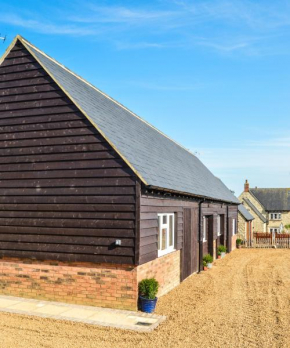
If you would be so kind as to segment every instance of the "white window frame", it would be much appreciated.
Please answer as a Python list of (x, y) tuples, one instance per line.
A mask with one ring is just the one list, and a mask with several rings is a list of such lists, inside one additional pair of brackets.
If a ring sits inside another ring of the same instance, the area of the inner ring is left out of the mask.
[[(167, 230), (167, 244), (165, 249), (164, 250), (158, 249), (158, 257), (162, 256), (171, 252), (175, 251), (175, 214), (173, 213), (166, 213), (162, 214), (158, 214), (158, 240), (160, 240), (160, 243), (158, 244), (162, 245), (162, 230), (165, 229)], [(173, 234), (172, 236), (173, 240), (172, 246), (169, 246), (169, 226), (170, 216), (174, 217), (173, 218), (173, 223), (172, 227), (173, 231), (172, 230)], [(163, 217), (166, 216), (167, 216), (167, 223), (163, 223)], [(159, 222), (159, 221), (161, 221), (160, 225)], [(159, 218), (160, 216), (160, 220)]]
[(274, 233), (272, 232), (276, 233), (280, 233), (280, 228), (278, 227), (270, 227), (269, 230), (270, 233)]
[(203, 242), (207, 242), (206, 235), (207, 229), (206, 218), (207, 217), (203, 216)]
[(270, 220), (281, 220), (281, 212), (273, 212), (271, 213), (270, 214)]
[(217, 215), (217, 236), (221, 236), (221, 215)]
[(234, 217), (232, 220), (232, 235), (233, 237), (236, 233), (236, 220)]

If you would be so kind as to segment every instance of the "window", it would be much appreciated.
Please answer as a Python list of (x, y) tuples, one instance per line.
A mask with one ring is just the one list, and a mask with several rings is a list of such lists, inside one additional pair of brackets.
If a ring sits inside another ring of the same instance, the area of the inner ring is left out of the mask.
[(236, 233), (236, 219), (232, 219), (232, 235), (235, 235)]
[(158, 214), (158, 226), (159, 230), (158, 237), (158, 256), (161, 256), (166, 254), (174, 250), (175, 236), (175, 231), (174, 214)]
[(270, 233), (279, 233), (280, 232), (280, 228), (270, 228)]
[(273, 212), (275, 213), (270, 213), (270, 220), (281, 220), (281, 213), (277, 212)]
[(221, 236), (221, 217), (219, 214), (217, 217), (217, 236)]
[(203, 220), (203, 242), (206, 242), (207, 240), (207, 219), (204, 215)]

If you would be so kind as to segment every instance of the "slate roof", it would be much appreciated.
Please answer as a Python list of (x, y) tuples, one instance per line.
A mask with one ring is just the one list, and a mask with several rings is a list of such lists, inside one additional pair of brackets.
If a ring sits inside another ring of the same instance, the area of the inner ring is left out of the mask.
[(27, 48), (41, 65), (81, 110), (135, 172), (145, 184), (153, 188), (162, 188), (228, 202), (239, 203), (238, 199), (231, 192), (218, 178), (214, 176), (198, 158), (126, 108), (48, 56), (24, 39), (18, 36), (23, 45)]
[(243, 204), (241, 204), (238, 206), (238, 210), (245, 219), (245, 220), (249, 221), (254, 220), (254, 218), (251, 213), (247, 210)]
[(255, 189), (250, 189), (250, 193), (255, 196), (258, 200), (264, 207), (266, 211), (290, 211), (290, 188), (253, 188)]
[(267, 221), (267, 220), (254, 205), (249, 199), (245, 198), (243, 198), (243, 199), (251, 209), (255, 212), (258, 217), (259, 215), (259, 217), (265, 224)]

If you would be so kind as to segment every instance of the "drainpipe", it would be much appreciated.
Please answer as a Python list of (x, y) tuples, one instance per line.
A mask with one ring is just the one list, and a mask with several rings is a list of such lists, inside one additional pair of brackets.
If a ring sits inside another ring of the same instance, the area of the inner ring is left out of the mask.
[(200, 273), (203, 269), (203, 244), (202, 223), (202, 209), (201, 205), (205, 200), (199, 201), (199, 225), (198, 232), (199, 250), (199, 262), (198, 273)]
[(230, 248), (230, 241), (229, 226), (229, 207), (227, 204), (227, 208), (226, 213), (227, 211), (226, 220), (226, 245), (228, 253), (232, 250), (229, 250)]

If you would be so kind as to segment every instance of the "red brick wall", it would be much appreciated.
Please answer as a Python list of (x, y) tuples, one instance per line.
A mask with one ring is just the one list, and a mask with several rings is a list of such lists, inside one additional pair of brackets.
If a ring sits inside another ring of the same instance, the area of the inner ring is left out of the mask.
[(15, 258), (0, 259), (0, 294), (56, 301), (87, 305), (136, 310), (138, 293), (137, 284), (137, 274), (136, 269), (132, 266), (108, 264), (78, 263), (73, 263), (49, 261), (20, 260)]
[(171, 290), (175, 287), (180, 284), (180, 251), (175, 251), (151, 261), (137, 267), (137, 278), (138, 282), (145, 278), (150, 278), (155, 277), (158, 281), (160, 285), (158, 296), (162, 296)]

